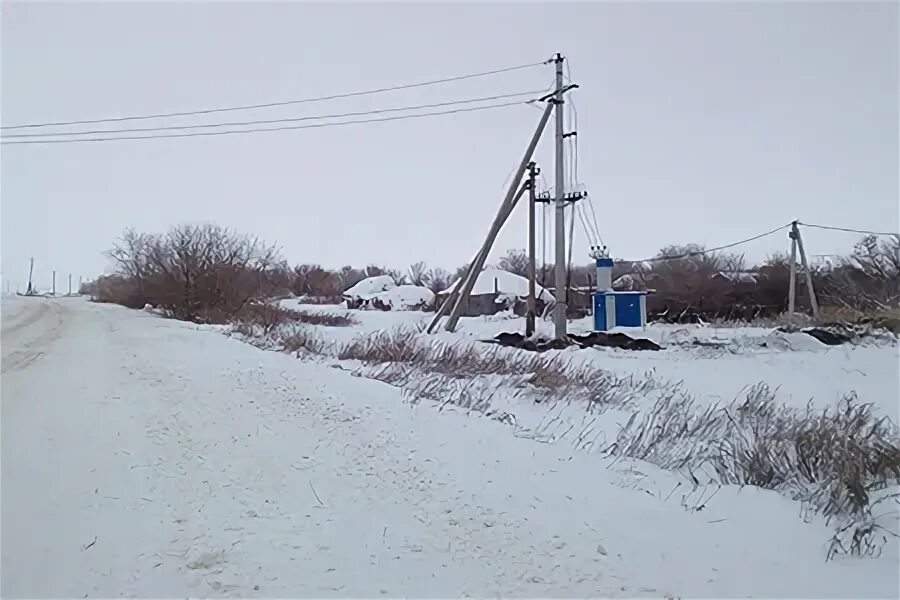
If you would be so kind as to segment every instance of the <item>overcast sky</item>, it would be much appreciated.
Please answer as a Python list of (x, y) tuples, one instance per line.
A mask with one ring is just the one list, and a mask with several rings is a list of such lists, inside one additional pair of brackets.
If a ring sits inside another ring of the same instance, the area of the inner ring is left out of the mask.
[[(898, 230), (898, 3), (826, 3), (316, 4), (304, 3), (28, 3), (3, 2), (2, 11), (2, 125), (99, 118), (259, 103), (385, 87), (540, 61), (560, 50), (570, 61), (578, 120), (578, 177), (592, 196), (601, 234), (615, 256), (643, 259), (669, 243), (722, 244), (759, 233), (796, 218), (829, 225)], [(513, 107), (423, 119), (273, 133), (93, 144), (2, 145), (2, 277), (16, 287), (26, 280), (28, 256), (35, 256), (38, 285), (48, 287), (50, 270), (92, 277), (110, 267), (101, 253), (125, 227), (157, 232), (182, 222), (216, 222), (279, 243), (291, 263), (407, 265), (419, 259), (452, 269), (470, 260), (482, 240), (541, 112), (532, 106)], [(117, 126), (146, 126), (273, 118), (375, 109), (539, 89), (552, 83), (552, 65), (463, 82), (315, 104), (210, 115), (203, 120), (138, 121)], [(847, 234), (809, 231), (806, 242), (811, 255), (845, 251), (856, 238)], [(525, 246), (526, 214), (521, 206), (502, 232), (495, 251)], [(744, 247), (750, 259), (788, 248), (787, 236), (777, 235)], [(536, 156), (552, 184), (552, 136), (545, 137)], [(589, 261), (586, 234), (576, 220), (575, 260)]]

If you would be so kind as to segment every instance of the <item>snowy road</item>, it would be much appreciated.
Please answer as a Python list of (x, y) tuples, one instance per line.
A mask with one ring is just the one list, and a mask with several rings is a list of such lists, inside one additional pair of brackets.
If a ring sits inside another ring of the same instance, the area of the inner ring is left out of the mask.
[(597, 458), (511, 436), (509, 428), (483, 418), (441, 413), (426, 404), (412, 409), (393, 388), (334, 369), (259, 350), (219, 334), (136, 311), (72, 300), (30, 299), (13, 314), (3, 305), (2, 348), (2, 597), (348, 596), (369, 597), (491, 595), (536, 596), (640, 596), (897, 597), (895, 558), (823, 562), (827, 527), (801, 523), (795, 505), (772, 493), (723, 489), (703, 512), (686, 511), (676, 497), (669, 501), (621, 484), (637, 485), (646, 473), (604, 469)]

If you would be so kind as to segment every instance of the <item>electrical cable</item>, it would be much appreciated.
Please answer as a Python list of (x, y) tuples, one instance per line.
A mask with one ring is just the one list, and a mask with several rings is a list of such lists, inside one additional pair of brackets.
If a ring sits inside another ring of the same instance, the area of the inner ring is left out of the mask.
[[(569, 105), (571, 109), (572, 129), (575, 133), (573, 141), (573, 163), (575, 186), (579, 185), (578, 172), (578, 118), (577, 109), (574, 98), (574, 94), (569, 94)], [(588, 195), (586, 199), (590, 213), (590, 219), (588, 219), (587, 209), (583, 209), (585, 218), (592, 222), (593, 230), (600, 245), (605, 248), (605, 243), (601, 235), (593, 202), (592, 197)], [(570, 65), (570, 61), (566, 60), (565, 65), (567, 83), (572, 84), (572, 79)]]
[(547, 226), (549, 207), (547, 203), (542, 203), (543, 213), (543, 226), (542, 230), (544, 238), (542, 245), (542, 264), (541, 269), (542, 287), (546, 288), (546, 275), (547, 255), (549, 244), (549, 232)]
[(744, 239), (717, 247), (701, 250), (689, 252), (678, 255), (657, 257), (640, 260), (618, 261), (619, 262), (633, 263), (652, 262), (657, 262), (682, 259), (706, 254), (730, 248), (760, 239), (791, 227), (792, 223), (788, 223), (763, 233)]
[(361, 91), (306, 98), (247, 105), (201, 109), (192, 111), (161, 113), (108, 118), (9, 125), (0, 126), (0, 130), (91, 124), (113, 122), (199, 115), (242, 110), (248, 110), (317, 102), (409, 89), (487, 76), (544, 65), (546, 61), (521, 65), (416, 83), (384, 87)]
[(798, 220), (797, 224), (808, 227), (826, 230), (831, 230), (869, 235), (882, 236), (900, 236), (900, 233), (894, 232), (881, 232), (848, 228), (812, 224), (800, 222)]
[(14, 139), (69, 136), (118, 134), (123, 133), (140, 133), (177, 130), (202, 129), (220, 127), (234, 127), (267, 124), (271, 124), (326, 119), (352, 117), (442, 107), (523, 96), (534, 96), (540, 94), (544, 90), (534, 90), (529, 91), (435, 103), (352, 112), (326, 114), (263, 120), (214, 123), (190, 125), (166, 126), (146, 128), (114, 129), (105, 129), (48, 133), (4, 134), (2, 139)]
[(588, 220), (586, 216), (586, 210), (582, 205), (578, 205), (577, 207), (579, 218), (581, 222), (583, 230), (584, 230), (590, 246), (592, 248), (597, 246), (596, 234), (592, 231)]
[(261, 128), (240, 130), (208, 131), (142, 136), (128, 136), (96, 138), (20, 140), (0, 141), (0, 145), (41, 144), (57, 144), (91, 142), (103, 142), (129, 140), (137, 140), (207, 136), (212, 136), (308, 129), (331, 127), (418, 118), (484, 110), (526, 104), (533, 101), (516, 101), (482, 106), (407, 115), (367, 119), (288, 126), (269, 128)]

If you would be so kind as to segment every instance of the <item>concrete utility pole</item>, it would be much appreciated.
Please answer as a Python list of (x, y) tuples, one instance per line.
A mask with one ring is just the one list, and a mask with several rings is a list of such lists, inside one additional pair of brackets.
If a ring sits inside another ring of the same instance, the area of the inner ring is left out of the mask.
[(795, 234), (795, 230), (798, 222), (794, 221), (789, 236), (791, 240), (791, 248), (789, 270), (790, 272), (788, 317), (789, 323), (793, 324), (795, 312), (796, 288), (796, 272), (797, 238)]
[(814, 289), (810, 270), (797, 221), (792, 222), (792, 232), (795, 237), (805, 275), (808, 291), (810, 303), (814, 319), (818, 320), (819, 316), (819, 309)]
[[(548, 102), (536, 129), (516, 172), (513, 177), (506, 195), (482, 247), (470, 267), (466, 278), (458, 284), (456, 291), (458, 295), (453, 305), (445, 329), (450, 332), (454, 331), (471, 291), (482, 269), (496, 237), (524, 190), (519, 188), (522, 177), (532, 157), (539, 140), (549, 119), (553, 104)], [(444, 307), (434, 319), (433, 325), (437, 325)]]
[(52, 272), (52, 295), (55, 296), (56, 294), (55, 280), (56, 276), (56, 272), (54, 269)]
[(33, 269), (34, 261), (33, 256), (30, 260), (29, 276), (28, 280), (28, 284), (26, 292), (26, 295), (32, 295), (34, 292), (32, 284)]
[(535, 255), (536, 203), (536, 177), (539, 171), (534, 162), (530, 162), (528, 166), (529, 172), (528, 186), (529, 196), (528, 231), (528, 292), (526, 316), (526, 338), (531, 336), (535, 333), (536, 309), (536, 259)]
[(471, 291), (481, 273), (492, 246), (502, 226), (508, 218), (518, 201), (524, 193), (525, 189), (524, 185), (516, 191), (514, 187), (510, 189), (514, 195), (505, 202), (490, 231), (482, 249), (474, 261), (470, 266), (466, 277), (457, 287), (458, 294), (453, 305), (451, 313), (445, 326), (446, 331), (453, 332), (464, 309), (466, 308)]
[(68, 276), (68, 295), (71, 296), (72, 294), (72, 276), (70, 273)]
[(560, 339), (567, 338), (567, 325), (566, 318), (567, 312), (565, 283), (566, 277), (565, 234), (564, 139), (563, 100), (563, 65), (564, 57), (558, 52), (555, 58), (556, 69), (555, 118), (556, 131), (555, 136), (555, 297), (556, 303), (554, 311), (555, 338)]

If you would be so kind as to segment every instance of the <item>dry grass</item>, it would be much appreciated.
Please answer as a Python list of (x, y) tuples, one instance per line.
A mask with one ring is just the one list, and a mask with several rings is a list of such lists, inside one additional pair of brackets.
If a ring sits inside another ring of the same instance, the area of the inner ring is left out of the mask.
[[(633, 414), (612, 443), (602, 449), (606, 455), (644, 460), (667, 470), (688, 473), (696, 484), (695, 472), (705, 473), (713, 484), (749, 485), (776, 491), (801, 502), (806, 512), (834, 520), (838, 528), (829, 553), (875, 554), (880, 547), (874, 540), (883, 530), (871, 511), (900, 481), (900, 431), (889, 419), (875, 417), (871, 405), (859, 403), (854, 396), (847, 396), (835, 410), (794, 409), (776, 401), (775, 392), (765, 385), (756, 385), (727, 406), (700, 404), (677, 384), (661, 383), (651, 376), (622, 377), (590, 365), (575, 364), (565, 355), (549, 356), (498, 347), (478, 347), (468, 343), (436, 343), (419, 335), (418, 329), (398, 329), (358, 337), (334, 350), (337, 359), (363, 362), (356, 374), (400, 387), (408, 401), (432, 400), (442, 408), (449, 404), (515, 425), (515, 417), (492, 407), (497, 394), (527, 395), (530, 400), (551, 404), (583, 402), (589, 414), (612, 408), (631, 409)], [(296, 328), (279, 338), (281, 350), (323, 354), (323, 342), (304, 329)], [(594, 427), (596, 416), (586, 415), (580, 431), (571, 427), (564, 434), (548, 436), (558, 440), (570, 432), (578, 437), (576, 448), (593, 448), (597, 437)], [(651, 393), (658, 398), (652, 408), (641, 410), (636, 405)]]
[(421, 338), (416, 330), (398, 329), (358, 337), (338, 349), (337, 358), (341, 360), (359, 360), (367, 367), (360, 373), (407, 389), (424, 389), (428, 398), (439, 383), (445, 387), (444, 398), (451, 398), (450, 403), (470, 408), (477, 404), (486, 410), (487, 406), (473, 400), (460, 390), (470, 390), (473, 380), (486, 377), (505, 378), (502, 386), (495, 382), (494, 387), (528, 389), (534, 402), (585, 401), (591, 410), (626, 406), (651, 391), (674, 386), (661, 384), (652, 377), (619, 376), (611, 372), (588, 365), (575, 364), (571, 358), (560, 356), (553, 357), (496, 346), (488, 350), (486, 346), (477, 347), (469, 343), (429, 343)]
[(298, 356), (301, 351), (309, 354), (313, 354), (317, 355), (322, 353), (324, 349), (324, 344), (321, 338), (316, 335), (307, 328), (295, 327), (292, 331), (285, 332), (278, 336), (282, 351), (293, 353)]
[(291, 324), (302, 324), (335, 327), (344, 327), (357, 323), (350, 315), (299, 311), (285, 308), (273, 303), (263, 302), (254, 302), (246, 305), (232, 318), (235, 325), (252, 331), (255, 327), (261, 329), (263, 335), (268, 335), (280, 327)]
[(317, 305), (338, 305), (343, 304), (344, 300), (341, 296), (300, 296), (294, 299), (298, 304)]
[(668, 470), (714, 472), (713, 481), (723, 484), (751, 485), (780, 492), (802, 502), (812, 513), (836, 520), (851, 539), (848, 544), (836, 538), (834, 552), (840, 546), (853, 553), (872, 553), (877, 546), (865, 544), (860, 532), (874, 527), (871, 511), (875, 501), (900, 483), (900, 432), (889, 419), (875, 417), (871, 404), (860, 404), (854, 395), (846, 396), (836, 409), (814, 410), (810, 405), (803, 411), (776, 402), (774, 392), (764, 385), (757, 385), (747, 391), (742, 401), (722, 407), (716, 405), (700, 407), (688, 395), (673, 393), (661, 397), (649, 412), (635, 414), (620, 432), (615, 442), (605, 449), (608, 454), (645, 460)]

